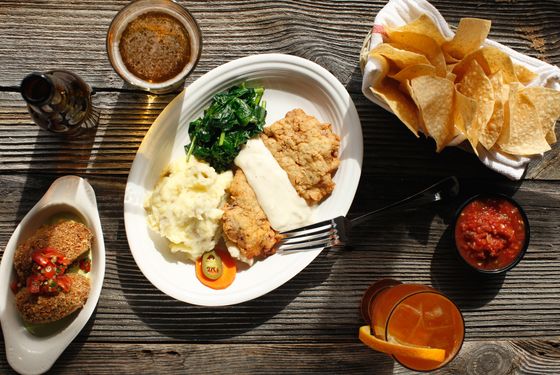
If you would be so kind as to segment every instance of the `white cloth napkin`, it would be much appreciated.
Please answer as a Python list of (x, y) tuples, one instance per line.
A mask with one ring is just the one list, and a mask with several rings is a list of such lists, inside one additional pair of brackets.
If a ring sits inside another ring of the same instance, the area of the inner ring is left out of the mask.
[[(394, 27), (401, 26), (410, 22), (424, 14), (428, 15), (439, 27), (443, 35), (447, 38), (452, 38), (454, 33), (437, 9), (425, 0), (391, 0), (381, 9), (375, 18), (373, 32), (369, 45), (368, 51), (383, 42), (381, 35), (375, 32), (375, 26)], [(484, 44), (495, 47), (509, 54), (515, 63), (523, 65), (538, 75), (528, 86), (543, 86), (555, 89), (560, 91), (560, 69), (537, 59), (524, 55), (488, 38)], [(529, 162), (534, 158), (538, 158), (542, 156), (525, 157), (508, 155), (493, 151), (487, 151), (482, 147), (477, 148), (479, 159), (489, 168), (514, 180), (520, 179), (523, 175)], [(369, 88), (380, 78), (380, 65), (376, 59), (369, 56), (363, 70), (362, 92), (370, 100), (388, 111), (392, 112), (384, 101), (373, 94)], [(455, 146), (461, 144), (465, 139), (461, 136), (453, 140), (451, 144)]]

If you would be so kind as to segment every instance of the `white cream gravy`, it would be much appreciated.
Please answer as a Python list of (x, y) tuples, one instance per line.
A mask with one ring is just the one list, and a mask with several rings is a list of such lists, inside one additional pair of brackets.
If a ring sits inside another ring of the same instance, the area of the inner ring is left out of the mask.
[(266, 147), (260, 138), (249, 140), (235, 159), (234, 163), (243, 170), (249, 183), (256, 195), (259, 203), (273, 228), (279, 232), (297, 228), (311, 223), (312, 211), (304, 199), (300, 197), (290, 181), (287, 174), (278, 163), (271, 153)]

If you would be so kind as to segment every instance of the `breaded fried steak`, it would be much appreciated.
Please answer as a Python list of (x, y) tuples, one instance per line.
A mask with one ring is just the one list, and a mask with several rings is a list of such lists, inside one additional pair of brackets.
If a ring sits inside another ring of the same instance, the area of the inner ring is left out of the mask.
[(223, 208), (224, 213), (222, 217), (223, 227), (223, 233), (225, 238), (237, 246), (242, 254), (248, 259), (251, 259), (269, 255), (274, 252), (274, 246), (281, 237), (273, 230), (265, 214), (259, 205), (255, 194), (241, 169), (237, 169), (229, 189), (230, 196), (227, 202)]
[(93, 235), (89, 228), (83, 224), (72, 220), (66, 220), (50, 225), (45, 225), (40, 228), (28, 239), (19, 245), (14, 256), (14, 266), (19, 279), (24, 280), (29, 273), (31, 273), (33, 262), (31, 255), (35, 250), (47, 248), (55, 248), (65, 256), (71, 263), (90, 249), (92, 239)]
[(319, 203), (333, 191), (335, 185), (332, 178), (339, 165), (338, 152), (340, 141), (339, 136), (333, 133), (330, 124), (322, 123), (314, 117), (306, 114), (302, 109), (294, 109), (286, 114), (284, 118), (265, 128), (261, 138), (282, 168), (286, 171), (291, 182), (300, 196), (304, 198), (309, 204)]
[[(332, 132), (330, 124), (322, 123), (312, 116), (307, 115), (302, 109), (294, 109), (286, 114), (285, 118), (265, 128), (260, 137), (278, 164), (286, 173), (291, 184), (297, 193), (309, 205), (317, 204), (330, 194), (335, 187), (332, 177), (339, 165), (338, 152), (340, 138)], [(233, 243), (245, 258), (251, 259), (271, 255), (275, 250), (275, 245), (282, 237), (272, 227), (243, 171), (238, 169), (229, 190), (230, 195), (224, 208), (223, 220), (223, 233), (227, 243)], [(247, 167), (246, 163), (239, 163), (242, 168)]]
[(31, 294), (27, 288), (21, 289), (16, 296), (16, 305), (23, 319), (27, 322), (37, 324), (54, 322), (63, 318), (80, 308), (84, 305), (88, 297), (90, 289), (90, 283), (89, 279), (79, 274), (70, 273), (66, 275), (71, 279), (71, 289), (67, 292), (62, 292), (55, 294)]

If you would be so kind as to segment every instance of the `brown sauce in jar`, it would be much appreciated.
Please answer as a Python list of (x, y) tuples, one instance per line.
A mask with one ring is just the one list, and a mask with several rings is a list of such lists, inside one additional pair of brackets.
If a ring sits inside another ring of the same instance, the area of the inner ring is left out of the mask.
[(184, 25), (178, 20), (167, 13), (154, 11), (142, 14), (127, 25), (119, 42), (119, 49), (123, 62), (129, 71), (139, 78), (152, 83), (158, 83), (166, 81), (178, 75), (189, 62), (190, 54), (190, 46), (188, 33)]

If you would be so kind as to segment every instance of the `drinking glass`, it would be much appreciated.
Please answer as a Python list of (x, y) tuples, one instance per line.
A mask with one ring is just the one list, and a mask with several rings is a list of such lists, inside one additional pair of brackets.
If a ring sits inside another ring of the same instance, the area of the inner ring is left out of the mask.
[(362, 314), (365, 320), (370, 323), (371, 333), (381, 340), (408, 346), (436, 348), (445, 350), (445, 356), (442, 362), (393, 354), (393, 358), (402, 365), (410, 369), (418, 371), (429, 371), (437, 369), (450, 362), (458, 353), (463, 343), (465, 330), (463, 317), (459, 309), (450, 299), (440, 292), (430, 287), (419, 284), (404, 284), (388, 278), (374, 283), (365, 293), (362, 302)]
[(199, 60), (202, 48), (202, 38), (200, 29), (195, 19), (190, 12), (179, 4), (171, 0), (136, 0), (126, 6), (115, 16), (108, 30), (106, 42), (109, 60), (114, 69), (121, 77), (125, 81), (134, 86), (153, 93), (160, 94), (168, 93), (179, 88), (194, 68)]

